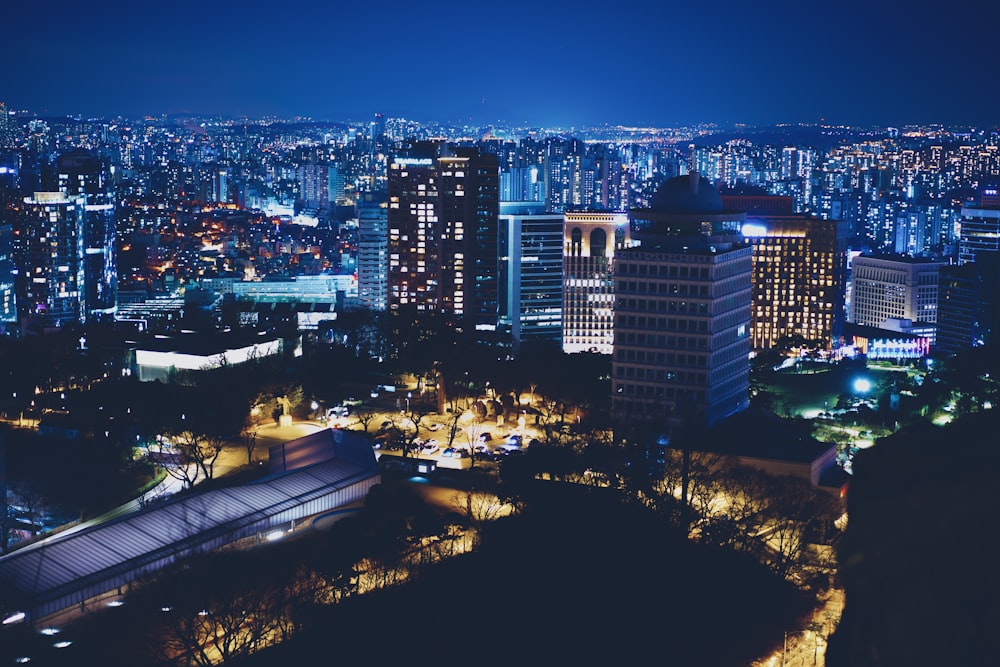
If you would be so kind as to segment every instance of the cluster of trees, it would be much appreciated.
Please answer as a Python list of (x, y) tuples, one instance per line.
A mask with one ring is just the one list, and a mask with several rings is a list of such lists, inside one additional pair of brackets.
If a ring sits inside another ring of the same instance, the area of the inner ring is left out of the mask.
[(835, 569), (831, 549), (811, 550), (811, 542), (833, 543), (839, 531), (835, 527), (844, 510), (840, 501), (828, 492), (813, 487), (808, 480), (792, 476), (778, 476), (738, 463), (726, 456), (673, 449), (655, 450), (627, 441), (614, 442), (607, 430), (576, 435), (568, 434), (531, 445), (522, 457), (503, 462), (499, 495), (516, 508), (529, 501), (538, 479), (614, 488), (636, 503), (655, 510), (665, 521), (696, 540), (751, 556), (780, 576), (821, 590), (829, 586)]
[[(700, 657), (714, 664), (742, 664), (780, 644), (781, 630), (808, 609), (808, 598), (749, 559), (725, 549), (693, 543), (651, 508), (635, 503), (617, 489), (546, 481), (525, 492), (519, 512), (498, 519), (495, 496), (462, 492), (464, 510), (450, 512), (427, 504), (408, 486), (388, 482), (373, 489), (361, 510), (334, 523), (327, 533), (294, 534), (251, 550), (228, 550), (193, 558), (182, 567), (164, 572), (127, 592), (124, 606), (86, 616), (61, 635), (74, 643), (72, 652), (48, 652), (77, 664), (135, 665), (298, 664), (324, 646), (343, 659), (364, 657), (379, 662), (410, 656), (428, 641), (464, 657), (485, 650), (511, 660), (528, 645), (548, 656), (581, 659), (594, 653), (631, 661), (668, 641), (674, 654), (686, 661)], [(709, 642), (719, 628), (702, 620), (719, 609), (727, 609), (727, 642)], [(498, 648), (489, 634), (495, 625), (518, 640)], [(472, 551), (469, 532), (481, 536)]]
[[(85, 617), (66, 634), (75, 641), (73, 660), (80, 664), (129, 664), (210, 665), (231, 663), (293, 637), (305, 627), (315, 624), (317, 610), (419, 577), (421, 571), (447, 557), (469, 548), (462, 535), (474, 517), (446, 513), (428, 504), (407, 485), (381, 485), (373, 488), (360, 510), (337, 521), (325, 532), (294, 533), (279, 541), (264, 543), (253, 549), (230, 549), (193, 557), (177, 568), (165, 570), (129, 590), (123, 607)], [(107, 656), (108, 645), (115, 645), (114, 656)]]

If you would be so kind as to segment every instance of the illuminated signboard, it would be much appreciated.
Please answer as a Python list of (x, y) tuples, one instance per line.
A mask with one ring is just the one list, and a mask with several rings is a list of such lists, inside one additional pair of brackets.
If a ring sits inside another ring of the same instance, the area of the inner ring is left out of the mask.
[(433, 160), (430, 158), (396, 158), (393, 163), (403, 166), (429, 166), (433, 164)]

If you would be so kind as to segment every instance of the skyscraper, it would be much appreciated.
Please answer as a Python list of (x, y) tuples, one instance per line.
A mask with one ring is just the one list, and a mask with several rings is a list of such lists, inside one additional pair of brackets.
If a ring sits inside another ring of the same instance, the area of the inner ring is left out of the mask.
[(0, 150), (16, 148), (18, 144), (18, 130), (17, 125), (13, 117), (7, 109), (5, 103), (0, 102)]
[(19, 267), (19, 290), (18, 298), (19, 318), (26, 327), (51, 328), (85, 320), (84, 258), (85, 199), (81, 196), (71, 197), (61, 192), (38, 192), (25, 200), (18, 224), (24, 256), (23, 266)]
[(652, 199), (648, 209), (630, 211), (634, 245), (615, 254), (614, 352), (612, 366), (612, 415), (620, 422), (652, 430), (670, 430), (682, 424), (712, 425), (748, 407), (752, 249), (739, 233), (746, 214), (725, 209), (717, 190), (708, 180), (694, 172), (665, 181)]
[(383, 200), (379, 201), (370, 194), (357, 203), (358, 215), (358, 296), (360, 308), (383, 312), (387, 307), (388, 226), (387, 221), (387, 203)]
[(389, 238), (388, 305), (391, 310), (413, 305), (417, 311), (439, 311), (453, 317), (457, 325), (466, 329), (496, 331), (498, 309), (498, 191), (499, 167), (495, 155), (482, 155), (475, 149), (451, 149), (447, 145), (425, 144), (391, 160), (388, 175), (388, 218)]
[(99, 319), (103, 317), (112, 317), (116, 309), (117, 292), (116, 225), (113, 173), (107, 161), (83, 149), (66, 152), (57, 159), (58, 189), (69, 199), (83, 197), (85, 208), (81, 261), (83, 272), (81, 302), (85, 319)]
[(509, 330), (514, 350), (518, 349), (522, 341), (545, 340), (561, 342), (562, 335), (563, 289), (563, 215), (544, 212), (544, 204), (540, 202), (500, 202), (499, 323), (505, 330)]
[(2, 332), (6, 325), (17, 321), (15, 282), (16, 273), (13, 257), (13, 225), (5, 224), (0, 219), (0, 332)]
[(959, 221), (960, 230), (959, 251), (959, 263), (963, 264), (975, 261), (977, 253), (983, 251), (1000, 252), (1000, 202), (996, 202), (997, 188), (994, 187), (984, 191), (982, 201), (991, 203), (982, 203), (978, 206), (964, 206), (961, 211), (961, 217)]
[(933, 343), (937, 321), (939, 271), (948, 263), (929, 259), (898, 256), (857, 256), (852, 263), (851, 293), (848, 321), (860, 325), (884, 328), (912, 327), (912, 333), (929, 337)]
[(844, 306), (846, 279), (847, 225), (844, 221), (810, 219), (804, 216), (748, 215), (741, 231), (747, 242), (753, 246), (752, 308), (751, 313), (751, 347), (756, 350), (772, 348), (783, 337), (800, 336), (807, 341), (813, 341), (828, 349), (840, 331), (845, 317)]
[(615, 256), (631, 244), (628, 216), (624, 213), (588, 212), (566, 212), (564, 216), (563, 249), (564, 279), (563, 312), (563, 351), (567, 353), (588, 352), (611, 354), (614, 348), (614, 325), (613, 312), (615, 291), (613, 275)]
[(1000, 252), (979, 252), (974, 262), (941, 267), (938, 300), (938, 327), (936, 337), (936, 348), (949, 354), (995, 342), (995, 337), (1000, 328)]

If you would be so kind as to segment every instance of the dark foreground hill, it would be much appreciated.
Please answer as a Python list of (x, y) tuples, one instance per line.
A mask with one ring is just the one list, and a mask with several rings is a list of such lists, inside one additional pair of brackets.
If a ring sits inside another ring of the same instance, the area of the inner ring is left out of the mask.
[(686, 541), (648, 511), (619, 505), (611, 499), (575, 493), (519, 516), (497, 522), (485, 536), (481, 551), (446, 563), (404, 587), (354, 599), (325, 611), (313, 627), (287, 643), (261, 652), (245, 663), (254, 667), (318, 664), (320, 656), (328, 656), (330, 663), (358, 659), (374, 664), (583, 664), (637, 664), (651, 659), (661, 664), (741, 666), (781, 645), (783, 630), (792, 626), (809, 603), (803, 595), (752, 561)]
[[(285, 642), (230, 664), (252, 667), (341, 664), (533, 665), (540, 664), (660, 664), (741, 667), (782, 646), (783, 630), (795, 628), (811, 604), (808, 597), (752, 560), (683, 539), (660, 515), (597, 489), (548, 482), (539, 485), (523, 513), (487, 524), (478, 551), (421, 567), (419, 575), (408, 583), (325, 607), (290, 601), (292, 614), (302, 622), (302, 629)], [(198, 620), (191, 604), (206, 605), (219, 619), (267, 607), (252, 591), (275, 591), (301, 563), (326, 562), (332, 541), (350, 533), (330, 531), (249, 551), (208, 555), (125, 597), (125, 605), (86, 616), (56, 638), (74, 640), (70, 649), (52, 649), (52, 639), (23, 628), (33, 637), (21, 637), (24, 647), (31, 647), (32, 665), (118, 667), (183, 663), (166, 656), (178, 654), (167, 647), (166, 628)], [(402, 513), (402, 527), (410, 526), (422, 513)]]
[(1000, 501), (996, 488), (1000, 467), (1000, 447), (996, 444), (1000, 425), (1000, 411), (989, 410), (962, 418), (944, 428), (923, 424), (898, 432), (858, 455), (848, 496), (849, 523), (840, 550), (840, 572), (847, 599), (841, 622), (830, 641), (826, 663), (831, 667), (912, 667), (951, 665), (974, 667), (1000, 664), (996, 639), (1000, 621), (1000, 573), (996, 561), (997, 537), (995, 533)]

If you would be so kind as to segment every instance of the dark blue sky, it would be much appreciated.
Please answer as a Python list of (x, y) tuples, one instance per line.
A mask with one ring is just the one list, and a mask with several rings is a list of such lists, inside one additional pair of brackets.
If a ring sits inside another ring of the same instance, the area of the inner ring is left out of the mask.
[(940, 122), (984, 126), (1000, 124), (1000, 92), (995, 34), (1000, 26), (1000, 3), (971, 0), (845, 0), (827, 3), (780, 0), (694, 2), (509, 0), (497, 3), (451, 0), (396, 0), (345, 2), (341, 0), (276, 0), (267, 3), (229, 0), (12, 2), (1, 11), (3, 65), (0, 69), (0, 102), (43, 114), (126, 115), (182, 112), (362, 120), (377, 111), (418, 120), (491, 120), (566, 127), (600, 123), (675, 126), (705, 122), (761, 124), (819, 121), (860, 125)]

